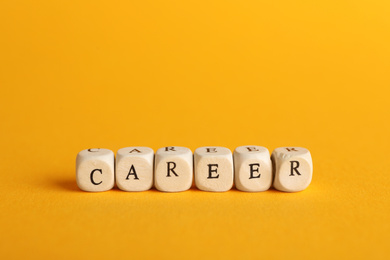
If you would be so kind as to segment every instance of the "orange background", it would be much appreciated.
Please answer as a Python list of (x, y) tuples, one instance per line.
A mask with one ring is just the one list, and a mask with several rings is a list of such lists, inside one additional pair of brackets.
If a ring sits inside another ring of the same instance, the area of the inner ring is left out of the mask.
[[(182, 258), (204, 259), (259, 258), (276, 259), (323, 258), (386, 259), (390, 258), (390, 192), (389, 141), (390, 35), (390, 2), (385, 0), (361, 1), (287, 1), (0, 1), (0, 100), (1, 116), (0, 139), (2, 146), (0, 153), (0, 259), (111, 259)], [(278, 146), (303, 146), (311, 151), (314, 164), (313, 181), (306, 191), (290, 194), (273, 190), (257, 193), (246, 193), (235, 190), (223, 193), (202, 192), (196, 189), (179, 193), (164, 193), (153, 190), (136, 194), (115, 190), (96, 194), (79, 191), (75, 179), (75, 157), (80, 150), (95, 147), (117, 150), (127, 146), (148, 146), (154, 149), (169, 145), (187, 146), (193, 150), (200, 146), (217, 145), (231, 148), (249, 144), (265, 146), (271, 151)]]

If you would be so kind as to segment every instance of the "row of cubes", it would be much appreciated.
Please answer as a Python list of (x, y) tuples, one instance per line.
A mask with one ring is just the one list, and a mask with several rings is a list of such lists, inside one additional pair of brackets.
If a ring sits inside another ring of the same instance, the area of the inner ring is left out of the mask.
[(84, 150), (78, 153), (76, 161), (76, 178), (78, 186), (82, 190), (92, 192), (106, 191), (112, 189), (115, 183), (120, 190), (127, 191), (142, 191), (149, 190), (154, 185), (157, 190), (165, 192), (178, 192), (190, 189), (194, 179), (197, 188), (204, 191), (221, 192), (230, 190), (233, 186), (233, 181), (238, 190), (249, 192), (258, 192), (267, 190), (273, 185), (275, 189), (287, 192), (295, 192), (305, 190), (309, 185), (312, 178), (313, 168), (311, 155), (308, 149), (299, 147), (281, 147), (274, 150), (271, 157), (267, 148), (260, 146), (241, 146), (236, 148), (233, 155), (229, 148), (213, 146), (197, 148), (193, 154), (189, 148), (174, 146), (159, 148), (155, 154), (152, 148), (144, 147), (128, 147), (118, 150), (116, 158), (111, 150), (97, 148)]

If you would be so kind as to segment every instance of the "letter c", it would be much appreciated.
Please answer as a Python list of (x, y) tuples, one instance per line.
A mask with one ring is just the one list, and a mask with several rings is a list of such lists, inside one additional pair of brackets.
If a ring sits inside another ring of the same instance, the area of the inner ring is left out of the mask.
[(93, 184), (95, 185), (99, 185), (103, 182), (101, 181), (98, 183), (95, 182), (93, 178), (93, 173), (94, 175), (95, 171), (101, 172), (99, 173), (102, 174), (102, 169), (95, 169), (91, 172), (90, 177), (90, 179)]

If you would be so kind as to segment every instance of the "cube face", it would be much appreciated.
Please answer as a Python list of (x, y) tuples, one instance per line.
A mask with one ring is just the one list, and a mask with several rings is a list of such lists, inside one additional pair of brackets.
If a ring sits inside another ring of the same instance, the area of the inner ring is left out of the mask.
[(312, 160), (310, 152), (306, 148), (296, 147), (282, 147), (274, 150), (272, 154), (272, 158), (274, 165), (275, 176), (274, 183), (274, 187), (280, 191), (291, 192), (296, 192), (301, 191), (307, 188), (311, 182), (312, 178), (313, 171), (313, 167)]
[(195, 183), (197, 187), (201, 190), (205, 191), (222, 192), (227, 191), (231, 189), (233, 185), (233, 159), (231, 151), (227, 148), (223, 147), (211, 146), (209, 147), (203, 147), (196, 149), (194, 155), (195, 177)]
[(117, 154), (116, 163), (116, 183), (118, 187), (122, 190), (127, 191), (143, 191), (148, 190), (152, 187), (153, 183), (153, 173), (154, 153), (153, 149), (146, 147), (127, 147), (118, 150)]
[(189, 148), (174, 146), (169, 147), (164, 147), (157, 150), (155, 160), (155, 166), (154, 183), (157, 190), (168, 192), (178, 192), (187, 190), (191, 187), (193, 180), (193, 157), (192, 152)]
[(78, 185), (81, 190), (93, 192), (98, 192), (105, 191), (109, 190), (113, 188), (115, 182), (114, 163), (114, 154), (111, 150), (98, 148), (92, 148), (81, 151), (77, 156), (76, 161), (76, 180)]
[(241, 146), (236, 148), (234, 152), (235, 181), (236, 188), (242, 191), (251, 192), (255, 192), (264, 191), (269, 189), (272, 183), (273, 176), (272, 175), (272, 164), (269, 152), (267, 148), (259, 146), (249, 145), (251, 146)]

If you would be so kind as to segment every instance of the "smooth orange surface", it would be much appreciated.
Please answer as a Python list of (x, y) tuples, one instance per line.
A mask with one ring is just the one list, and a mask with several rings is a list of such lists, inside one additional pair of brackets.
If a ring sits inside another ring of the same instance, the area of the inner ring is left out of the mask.
[[(234, 259), (346, 259), (390, 259), (390, 161), (390, 122), (390, 2), (386, 0), (250, 1), (19, 1), (4, 0), (0, 2), (0, 136), (1, 146), (0, 159), (0, 259), (7, 259)], [(226, 146), (231, 149), (247, 144), (262, 145), (271, 150), (280, 146), (303, 146), (311, 151), (314, 163), (313, 181), (306, 191), (289, 194), (273, 190), (257, 193), (246, 193), (234, 190), (224, 193), (209, 193), (196, 190), (169, 194), (156, 191), (129, 193), (116, 190), (95, 194), (79, 191), (75, 179), (75, 157), (80, 150), (92, 147), (108, 148), (115, 151), (122, 147), (140, 145), (157, 149), (171, 144), (192, 148), (208, 145)]]

